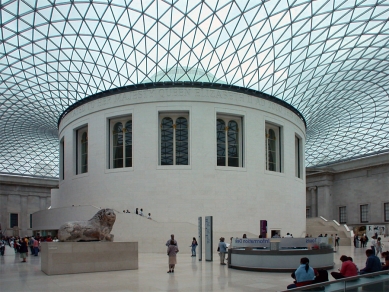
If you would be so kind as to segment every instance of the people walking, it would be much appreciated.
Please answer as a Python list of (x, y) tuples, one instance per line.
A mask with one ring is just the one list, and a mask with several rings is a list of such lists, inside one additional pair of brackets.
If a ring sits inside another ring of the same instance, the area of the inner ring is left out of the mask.
[(26, 260), (28, 252), (28, 242), (27, 238), (23, 238), (20, 242), (20, 246), (19, 250), (20, 254), (20, 258), (22, 259), (22, 262), (26, 262)]
[(168, 248), (167, 249), (167, 254), (169, 258), (168, 262), (169, 264), (169, 271), (166, 273), (174, 273), (175, 266), (177, 263), (177, 256), (176, 256), (179, 251), (175, 241), (172, 239), (169, 244)]
[(353, 243), (355, 248), (358, 247), (359, 241), (358, 234), (355, 234), (354, 237)]
[(3, 237), (0, 241), (0, 252), (1, 256), (4, 256), (5, 250), (5, 248), (6, 242), (4, 238)]
[(380, 252), (382, 255), (382, 248), (381, 237), (378, 237), (376, 243), (376, 255), (377, 257)]
[(219, 254), (220, 258), (220, 265), (227, 265), (224, 263), (225, 259), (225, 254), (227, 250), (227, 246), (225, 242), (223, 241), (225, 240), (224, 237), (221, 237), (219, 242), (218, 249)]
[(30, 253), (33, 254), (33, 244), (34, 238), (32, 237), (30, 237), (28, 241), (28, 245), (30, 249)]
[(371, 250), (372, 250), (374, 255), (376, 255), (376, 238), (377, 237), (373, 236), (370, 244), (371, 246)]
[(34, 238), (33, 247), (34, 251), (33, 255), (34, 253), (34, 256), (38, 256), (39, 250), (39, 242), (38, 240)]
[(191, 244), (191, 249), (192, 255), (190, 256), (195, 257), (196, 257), (196, 248), (198, 244), (196, 239), (194, 236)]
[(170, 244), (171, 240), (173, 240), (175, 245), (178, 247), (178, 244), (174, 237), (174, 234), (171, 234), (171, 237), (166, 243), (167, 248)]
[(335, 247), (338, 246), (339, 248), (339, 244), (340, 238), (337, 233), (336, 235), (335, 233)]

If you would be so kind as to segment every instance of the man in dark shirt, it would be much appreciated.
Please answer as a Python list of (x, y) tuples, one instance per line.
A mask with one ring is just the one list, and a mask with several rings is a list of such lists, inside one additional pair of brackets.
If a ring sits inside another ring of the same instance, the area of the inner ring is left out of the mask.
[(367, 249), (366, 252), (367, 259), (366, 263), (366, 267), (360, 270), (360, 274), (363, 274), (377, 272), (382, 270), (382, 266), (380, 260), (376, 255), (375, 257), (373, 250), (371, 249)]

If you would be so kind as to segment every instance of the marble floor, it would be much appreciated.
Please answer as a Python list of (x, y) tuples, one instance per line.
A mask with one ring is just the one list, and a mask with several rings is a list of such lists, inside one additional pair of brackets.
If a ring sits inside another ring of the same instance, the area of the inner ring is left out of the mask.
[[(139, 254), (139, 270), (106, 272), (48, 276), (40, 270), (40, 257), (28, 257), (27, 262), (23, 264), (11, 248), (7, 247), (5, 255), (0, 258), (0, 292), (21, 291), (25, 292), (38, 291), (119, 291), (278, 291), (286, 289), (287, 285), (291, 283), (290, 273), (276, 273), (252, 272), (230, 269), (226, 266), (221, 266), (218, 262), (218, 255), (214, 254), (214, 262), (199, 261), (188, 254), (179, 254), (177, 259), (178, 263), (174, 274), (167, 274), (167, 256), (163, 254)], [(355, 262), (359, 268), (363, 268), (366, 258), (363, 248), (345, 247), (340, 247), (338, 251), (334, 253), (335, 271), (340, 267), (339, 257), (343, 254), (353, 257)]]

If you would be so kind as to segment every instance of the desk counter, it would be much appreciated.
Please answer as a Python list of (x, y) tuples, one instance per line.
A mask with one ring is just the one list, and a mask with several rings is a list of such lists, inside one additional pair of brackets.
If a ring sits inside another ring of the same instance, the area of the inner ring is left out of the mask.
[(256, 271), (279, 272), (292, 272), (296, 270), (302, 257), (307, 257), (310, 262), (310, 266), (317, 269), (332, 269), (334, 265), (334, 254), (333, 250), (329, 248), (313, 250), (297, 249), (276, 250), (272, 250), (249, 248), (233, 248), (228, 250), (228, 264), (230, 268), (245, 270)]

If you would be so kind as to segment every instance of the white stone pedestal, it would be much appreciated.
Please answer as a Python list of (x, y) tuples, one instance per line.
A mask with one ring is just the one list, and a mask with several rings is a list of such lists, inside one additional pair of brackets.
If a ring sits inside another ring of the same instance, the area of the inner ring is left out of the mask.
[(138, 242), (43, 242), (41, 245), (41, 270), (48, 275), (71, 274), (75, 273), (98, 272), (121, 270), (127, 270), (138, 269)]

